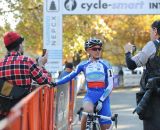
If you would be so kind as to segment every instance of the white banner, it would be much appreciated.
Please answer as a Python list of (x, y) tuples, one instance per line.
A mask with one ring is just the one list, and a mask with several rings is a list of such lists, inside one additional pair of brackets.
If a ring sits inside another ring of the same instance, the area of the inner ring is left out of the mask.
[(63, 0), (63, 2), (62, 6), (64, 5), (62, 14), (160, 14), (160, 0)]

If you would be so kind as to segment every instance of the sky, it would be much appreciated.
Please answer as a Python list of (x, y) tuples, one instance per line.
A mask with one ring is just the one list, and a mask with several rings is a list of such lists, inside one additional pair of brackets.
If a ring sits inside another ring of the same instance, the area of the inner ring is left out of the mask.
[[(16, 26), (19, 21), (20, 20), (15, 19), (13, 13), (9, 12), (11, 13), (5, 13), (2, 15), (0, 15), (0, 26), (4, 26), (5, 22), (6, 19), (7, 23), (9, 23), (10, 24), (12, 29), (14, 30)], [(0, 8), (4, 9), (2, 10), (5, 11), (9, 11), (8, 5), (5, 0), (0, 0)]]

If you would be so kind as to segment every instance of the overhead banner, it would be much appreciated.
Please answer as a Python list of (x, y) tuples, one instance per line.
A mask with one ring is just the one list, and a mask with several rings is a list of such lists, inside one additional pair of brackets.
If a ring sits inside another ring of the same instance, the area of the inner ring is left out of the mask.
[(84, 15), (95, 14), (104, 15), (117, 14), (115, 15), (123, 14), (127, 15), (152, 14), (160, 14), (160, 0), (44, 0), (44, 28), (43, 32), (44, 40), (44, 49), (50, 50), (49, 51), (49, 57), (47, 67), (50, 72), (53, 73), (57, 72), (62, 70), (62, 42), (63, 44), (62, 35), (62, 19), (63, 15), (75, 15), (79, 14)]
[(64, 6), (62, 12), (64, 14), (160, 14), (160, 0), (63, 0), (62, 6)]

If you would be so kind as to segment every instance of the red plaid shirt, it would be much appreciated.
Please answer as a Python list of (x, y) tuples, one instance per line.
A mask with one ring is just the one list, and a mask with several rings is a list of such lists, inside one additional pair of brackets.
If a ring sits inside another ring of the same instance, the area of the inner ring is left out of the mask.
[(25, 56), (21, 55), (17, 52), (9, 52), (5, 57), (4, 59), (0, 60), (0, 78), (4, 78), (5, 79), (14, 85), (16, 85), (20, 86), (27, 85), (25, 86), (31, 85), (32, 79), (36, 81), (39, 84), (47, 84), (51, 82), (51, 77), (49, 73), (44, 69), (37, 66), (37, 65), (32, 59)]

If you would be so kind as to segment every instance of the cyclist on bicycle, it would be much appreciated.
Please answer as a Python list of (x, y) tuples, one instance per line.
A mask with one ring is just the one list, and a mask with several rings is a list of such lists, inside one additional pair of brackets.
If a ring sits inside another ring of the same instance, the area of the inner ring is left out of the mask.
[[(58, 82), (53, 83), (54, 86), (66, 83), (72, 79), (82, 71), (84, 73), (86, 82), (87, 84), (87, 91), (83, 101), (83, 105), (84, 111), (93, 113), (95, 104), (98, 112), (98, 114), (106, 116), (111, 116), (110, 101), (109, 96), (112, 90), (113, 86), (113, 79), (112, 68), (110, 64), (106, 61), (101, 59), (102, 43), (102, 41), (96, 38), (90, 38), (89, 40), (85, 42), (85, 49), (86, 51), (89, 55), (89, 59), (78, 64), (75, 70), (68, 75), (57, 81)], [(108, 120), (99, 119), (99, 121), (102, 130), (106, 130), (110, 128), (112, 123), (112, 121)], [(86, 116), (82, 116), (81, 125), (81, 130), (85, 130), (86, 124)]]

